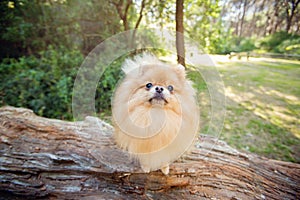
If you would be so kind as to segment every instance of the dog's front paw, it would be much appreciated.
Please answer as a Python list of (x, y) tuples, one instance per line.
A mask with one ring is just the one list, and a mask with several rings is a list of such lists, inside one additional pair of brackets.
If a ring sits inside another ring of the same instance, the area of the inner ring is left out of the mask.
[(166, 165), (162, 167), (161, 170), (165, 175), (168, 175), (169, 173), (169, 165)]
[(149, 173), (150, 171), (150, 167), (142, 165), (141, 167), (144, 173)]

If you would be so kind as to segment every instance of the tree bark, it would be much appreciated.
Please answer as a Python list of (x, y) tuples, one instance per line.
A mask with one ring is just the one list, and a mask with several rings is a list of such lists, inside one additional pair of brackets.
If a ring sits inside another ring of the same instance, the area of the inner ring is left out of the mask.
[(295, 14), (295, 13), (297, 10), (298, 5), (300, 2), (300, 0), (286, 0), (285, 4), (286, 8), (286, 32), (289, 32), (292, 25), (293, 18)]
[(245, 15), (247, 10), (248, 2), (247, 0), (244, 0), (242, 6), (243, 4), (243, 9), (242, 16), (240, 21), (239, 36), (238, 34), (239, 38), (241, 38), (243, 34), (243, 30)]
[[(118, 14), (123, 23), (124, 31), (126, 31), (130, 30), (130, 28), (128, 20), (129, 15), (128, 12), (130, 8), (133, 4), (133, 1), (131, 0), (126, 0), (125, 8), (124, 5), (124, 0), (119, 0), (118, 2), (114, 1), (112, 1), (112, 3), (116, 8)], [(144, 10), (146, 6), (146, 4), (150, 4), (152, 2), (150, 1), (146, 2), (146, 0), (142, 0), (139, 13), (138, 18), (134, 26), (133, 34), (130, 36), (128, 36), (128, 44), (130, 48), (131, 48), (135, 47), (136, 43), (136, 29), (138, 29), (141, 22), (144, 14)]]
[(167, 176), (158, 171), (147, 174), (142, 172), (137, 162), (130, 158), (128, 154), (116, 147), (111, 136), (113, 129), (110, 125), (94, 117), (87, 117), (85, 121), (75, 122), (69, 122), (38, 117), (30, 110), (21, 108), (3, 107), (0, 111), (0, 195), (5, 198), (24, 199), (30, 199), (38, 197), (42, 199), (51, 199), (55, 198), (66, 199), (300, 199), (300, 164), (291, 163), (267, 159), (251, 154), (242, 153), (230, 147), (225, 143), (209, 136), (199, 136), (194, 149), (170, 166), (170, 174)]
[(126, 31), (130, 29), (129, 27), (128, 20), (128, 13), (129, 9), (133, 2), (131, 1), (133, 0), (126, 0), (125, 5), (124, 4), (124, 0), (119, 0), (118, 2), (112, 1), (112, 3), (116, 8), (118, 14), (123, 23), (124, 31)]
[(178, 63), (184, 66), (185, 66), (185, 54), (184, 35), (184, 31), (183, 20), (183, 16), (184, 0), (176, 0), (176, 43), (177, 55), (177, 59)]
[[(136, 32), (138, 28), (143, 17), (143, 13), (146, 5), (146, 0), (142, 0), (141, 5), (141, 6), (138, 19), (136, 22), (135, 27), (133, 31), (133, 34), (132, 35), (130, 47), (134, 47), (136, 44)], [(147, 3), (151, 3), (150, 1)]]

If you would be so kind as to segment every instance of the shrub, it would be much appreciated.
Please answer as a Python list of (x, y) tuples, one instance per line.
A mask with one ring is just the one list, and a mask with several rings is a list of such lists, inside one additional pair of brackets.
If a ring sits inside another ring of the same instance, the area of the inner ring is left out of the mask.
[(297, 38), (289, 40), (285, 40), (281, 43), (279, 44), (281, 45), (278, 45), (277, 49), (282, 53), (296, 54), (300, 54), (300, 37), (298, 38)]
[(241, 40), (240, 45), (240, 51), (243, 52), (254, 51), (252, 50), (256, 49), (255, 42), (255, 40), (251, 38), (245, 38)]
[[(77, 50), (68, 50), (63, 47), (56, 49), (50, 46), (47, 50), (40, 53), (39, 57), (32, 56), (26, 57), (22, 57), (18, 59), (5, 59), (0, 65), (0, 74), (2, 74), (0, 81), (0, 106), (7, 105), (30, 108), (39, 115), (50, 118), (54, 118), (70, 120), (73, 119), (72, 112), (72, 101), (73, 85), (79, 68), (83, 60), (83, 55)], [(95, 94), (95, 106), (97, 111), (105, 115), (110, 114), (111, 106), (111, 97), (118, 81), (122, 76), (120, 67), (125, 58), (121, 57), (106, 68), (98, 84)], [(82, 95), (82, 103), (86, 102)]]
[(77, 70), (83, 59), (82, 54), (77, 50), (68, 51), (68, 50), (64, 48), (54, 49), (50, 46), (47, 50), (40, 53), (39, 58), (34, 56), (24, 57), (17, 59), (5, 59), (0, 65), (0, 72), (2, 75), (0, 82), (0, 105), (8, 105), (31, 108), (36, 113), (45, 117), (65, 119), (71, 119), (71, 100), (73, 82), (77, 72)]
[[(293, 45), (295, 45), (300, 44), (300, 36), (298, 35), (293, 35), (283, 31), (279, 32), (277, 32), (264, 38), (260, 40), (260, 45), (259, 43), (260, 48), (268, 52), (279, 53), (297, 53), (297, 48), (293, 48), (292, 44)], [(291, 46), (290, 47), (290, 48), (287, 47)]]
[(122, 79), (124, 74), (121, 70), (121, 66), (125, 58), (126, 57), (122, 57), (116, 60), (107, 67), (100, 79), (99, 82), (98, 86), (96, 90), (96, 109), (98, 113), (99, 111), (101, 115), (110, 115), (111, 113), (111, 99), (113, 95), (113, 93), (117, 85), (118, 81)]
[(232, 37), (228, 37), (230, 38), (226, 38), (226, 42), (224, 42), (223, 47), (223, 51), (218, 53), (227, 54), (228, 54), (231, 52), (245, 52), (252, 51), (256, 49), (258, 49), (257, 48), (255, 44), (255, 39), (253, 38), (246, 38)]

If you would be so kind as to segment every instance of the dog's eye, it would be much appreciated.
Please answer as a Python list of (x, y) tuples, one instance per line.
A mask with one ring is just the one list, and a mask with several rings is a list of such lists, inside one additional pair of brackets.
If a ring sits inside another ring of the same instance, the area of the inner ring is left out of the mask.
[(174, 90), (172, 89), (174, 89), (172, 85), (170, 85), (167, 87), (170, 92)]
[(153, 86), (152, 83), (147, 83), (146, 86), (147, 89), (149, 89)]

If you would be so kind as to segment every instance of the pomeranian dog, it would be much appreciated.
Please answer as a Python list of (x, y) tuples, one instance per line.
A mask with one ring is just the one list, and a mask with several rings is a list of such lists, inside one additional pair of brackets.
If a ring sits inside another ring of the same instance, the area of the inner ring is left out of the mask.
[(122, 69), (125, 73), (125, 78), (118, 87), (114, 95), (112, 111), (114, 128), (114, 137), (118, 146), (127, 151), (139, 160), (141, 167), (144, 172), (148, 172), (159, 169), (165, 174), (169, 174), (169, 164), (177, 159), (192, 145), (199, 128), (199, 112), (195, 97), (195, 92), (190, 81), (186, 79), (185, 68), (181, 65), (175, 65), (167, 64), (159, 60), (153, 55), (144, 53), (133, 58), (125, 60)]

